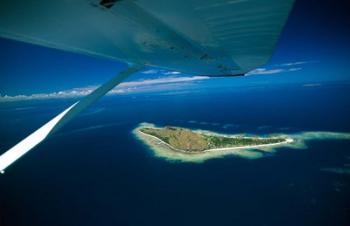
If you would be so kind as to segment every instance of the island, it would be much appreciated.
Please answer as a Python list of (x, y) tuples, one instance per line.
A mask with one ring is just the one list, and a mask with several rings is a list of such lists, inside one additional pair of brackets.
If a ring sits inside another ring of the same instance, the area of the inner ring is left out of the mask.
[(163, 142), (175, 151), (179, 151), (187, 153), (198, 153), (207, 151), (211, 151), (219, 149), (230, 149), (240, 147), (248, 147), (266, 145), (278, 144), (285, 143), (291, 141), (287, 138), (281, 137), (269, 137), (265, 138), (259, 137), (233, 136), (231, 137), (223, 135), (213, 134), (206, 134), (192, 131), (189, 129), (178, 127), (166, 126), (162, 128), (147, 127), (141, 128), (138, 130), (145, 135), (152, 136), (162, 142)]
[(281, 135), (266, 136), (246, 135), (231, 135), (215, 133), (210, 131), (196, 130), (173, 126), (158, 127), (152, 124), (147, 123), (143, 123), (133, 131), (136, 136), (153, 150), (156, 155), (160, 157), (164, 157), (169, 160), (174, 160), (198, 162), (212, 158), (220, 157), (229, 154), (233, 154), (242, 157), (255, 159), (263, 156), (265, 154), (261, 151), (271, 150), (271, 147), (287, 145), (291, 144), (294, 140), (290, 137)]

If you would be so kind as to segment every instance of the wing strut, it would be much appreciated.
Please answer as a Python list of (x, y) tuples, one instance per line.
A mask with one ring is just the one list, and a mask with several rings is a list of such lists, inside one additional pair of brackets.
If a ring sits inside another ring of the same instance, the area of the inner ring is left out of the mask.
[(81, 100), (77, 102), (72, 105), (55, 117), (14, 146), (8, 150), (0, 156), (0, 172), (4, 174), (4, 170), (18, 159), (28, 152), (54, 132), (60, 128), (66, 123), (75, 117), (79, 113), (103, 96), (109, 91), (124, 80), (128, 76), (140, 70), (143, 67), (140, 65), (130, 65), (127, 69), (123, 71), (85, 97)]

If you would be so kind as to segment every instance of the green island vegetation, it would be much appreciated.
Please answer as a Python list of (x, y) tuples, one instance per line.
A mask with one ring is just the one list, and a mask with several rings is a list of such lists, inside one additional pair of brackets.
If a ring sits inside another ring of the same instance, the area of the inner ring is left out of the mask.
[(143, 127), (138, 130), (141, 132), (153, 136), (159, 139), (167, 144), (171, 147), (175, 149), (187, 152), (202, 152), (209, 149), (230, 148), (250, 146), (260, 145), (275, 144), (285, 142), (287, 142), (287, 138), (281, 137), (257, 137), (235, 136), (226, 136), (222, 135), (197, 132), (191, 131), (193, 130), (177, 127), (167, 126), (162, 128), (147, 127)]

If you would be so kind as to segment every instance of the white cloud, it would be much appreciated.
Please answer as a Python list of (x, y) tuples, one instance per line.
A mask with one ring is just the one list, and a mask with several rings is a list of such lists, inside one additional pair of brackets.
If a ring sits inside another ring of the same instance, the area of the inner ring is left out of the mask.
[(159, 70), (155, 69), (148, 69), (150, 70), (146, 70), (140, 73), (145, 74), (155, 74), (170, 75), (178, 75), (182, 73), (178, 71), (171, 71), (160, 69)]
[(262, 68), (259, 68), (255, 69), (247, 73), (246, 75), (260, 75), (271, 74), (275, 74), (279, 73), (284, 72), (284, 69), (270, 69)]
[[(186, 83), (194, 81), (207, 79), (210, 77), (202, 76), (194, 76), (190, 77), (169, 77), (154, 79), (150, 79), (135, 81), (125, 82), (116, 87), (109, 92), (108, 95), (133, 92), (140, 92), (148, 90), (157, 89), (157, 90), (162, 89), (173, 88), (169, 85), (175, 86), (178, 83)], [(0, 102), (8, 102), (15, 101), (32, 100), (55, 99), (71, 98), (82, 97), (87, 95), (97, 88), (97, 86), (89, 86), (87, 87), (70, 89), (57, 92), (47, 93), (40, 93), (29, 95), (18, 95), (14, 96), (4, 95), (0, 95)]]
[(190, 77), (168, 77), (153, 79), (149, 79), (137, 81), (133, 81), (121, 83), (119, 86), (122, 87), (127, 87), (140, 86), (157, 84), (164, 83), (171, 83), (182, 82), (207, 79), (210, 77), (204, 76), (192, 76)]
[(290, 62), (281, 64), (273, 65), (270, 67), (262, 68), (258, 68), (251, 71), (246, 74), (247, 75), (259, 75), (276, 74), (288, 72), (293, 72), (302, 70), (302, 67), (299, 65), (302, 65), (314, 62), (315, 61), (298, 61), (294, 62)]
[(302, 70), (302, 68), (301, 67), (298, 67), (294, 68), (290, 68), (286, 71), (288, 72), (292, 72)]
[(296, 68), (278, 68), (272, 69), (262, 68), (258, 68), (247, 73), (246, 75), (260, 75), (275, 74), (287, 72), (293, 72), (298, 71), (303, 69), (299, 67), (294, 67)]
[(162, 73), (165, 75), (176, 75), (181, 74), (181, 72), (175, 71), (169, 71), (167, 72)]
[(150, 69), (145, 71), (141, 72), (144, 74), (155, 74), (159, 72), (159, 70), (154, 69)]
[[(153, 90), (177, 89), (180, 87), (175, 87), (175, 83), (187, 83), (193, 81), (207, 79), (210, 77), (204, 76), (185, 76), (177, 77), (175, 76), (182, 73), (177, 71), (158, 70), (154, 69), (150, 69), (142, 72), (144, 74), (155, 74), (159, 73), (165, 75), (170, 75), (170, 77), (166, 77), (154, 79), (147, 79), (143, 80), (126, 82), (122, 83), (108, 93), (109, 95), (114, 94), (148, 91)], [(57, 92), (47, 93), (40, 93), (29, 95), (15, 95), (17, 96), (1, 95), (0, 93), (0, 102), (4, 102), (26, 100), (56, 99), (81, 97), (85, 96), (90, 93), (98, 87), (94, 86), (89, 86), (87, 87), (70, 89)], [(314, 62), (315, 61), (297, 61), (295, 62), (291, 62), (275, 65), (265, 68), (258, 68), (247, 73), (246, 75), (262, 75), (277, 74), (287, 72), (293, 72), (297, 71), (302, 70), (302, 67), (296, 67), (296, 65), (301, 65)]]
[(294, 66), (297, 65), (306, 64), (310, 62), (308, 61), (299, 61), (295, 62), (292, 62), (280, 64), (280, 66), (288, 66), (286, 67), (290, 66)]

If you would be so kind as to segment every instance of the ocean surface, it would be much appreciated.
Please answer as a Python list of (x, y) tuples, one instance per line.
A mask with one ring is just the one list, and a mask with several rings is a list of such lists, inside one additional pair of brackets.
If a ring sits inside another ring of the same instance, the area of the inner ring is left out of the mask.
[[(280, 133), (292, 133), (304, 131), (321, 131), (350, 132), (350, 83), (254, 85), (243, 87), (211, 83), (204, 81), (175, 90), (135, 93), (107, 96), (80, 115), (9, 168), (4, 175), (0, 175), (0, 226), (32, 225), (39, 226), (74, 225), (177, 226), (182, 225), (253, 226), (345, 226), (350, 225), (350, 173), (323, 170), (333, 168), (350, 169), (350, 140), (317, 140), (308, 142), (305, 150), (282, 148), (275, 153), (257, 160), (242, 159), (233, 156), (209, 160), (203, 163), (191, 163), (171, 162), (153, 156), (153, 152), (133, 136), (132, 131), (139, 123), (148, 122), (161, 126), (170, 125), (209, 130), (224, 133), (250, 133), (257, 134)], [(0, 103), (0, 154), (77, 100), (62, 100), (46, 100)]]

